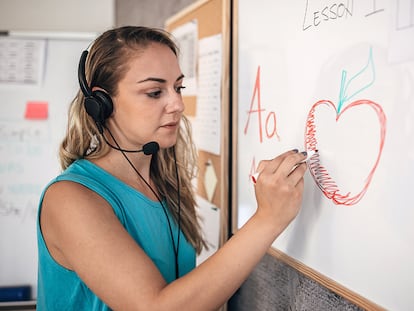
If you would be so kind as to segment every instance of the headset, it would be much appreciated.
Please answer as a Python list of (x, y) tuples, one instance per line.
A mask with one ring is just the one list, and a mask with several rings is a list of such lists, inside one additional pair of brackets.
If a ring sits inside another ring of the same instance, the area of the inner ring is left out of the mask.
[(80, 58), (78, 70), (78, 77), (80, 88), (82, 92), (85, 97), (84, 105), (87, 113), (93, 119), (97, 126), (100, 133), (102, 135), (106, 119), (112, 114), (113, 110), (113, 103), (111, 98), (108, 93), (102, 90), (98, 90), (92, 91), (88, 85), (86, 78), (85, 69), (86, 60), (88, 53), (86, 49), (82, 54)]

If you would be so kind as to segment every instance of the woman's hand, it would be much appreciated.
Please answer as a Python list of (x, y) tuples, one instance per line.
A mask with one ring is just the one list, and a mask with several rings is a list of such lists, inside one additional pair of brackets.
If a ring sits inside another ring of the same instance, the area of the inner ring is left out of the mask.
[(300, 153), (296, 150), (292, 150), (284, 153), (271, 160), (262, 160), (259, 164), (257, 169), (259, 173), (255, 187), (256, 198), (258, 207), (255, 216), (268, 222), (276, 229), (275, 234), (278, 234), (285, 229), (296, 216), (299, 211), (302, 201), (304, 185), (304, 174), (306, 170), (306, 163), (299, 163), (306, 158), (306, 153)]

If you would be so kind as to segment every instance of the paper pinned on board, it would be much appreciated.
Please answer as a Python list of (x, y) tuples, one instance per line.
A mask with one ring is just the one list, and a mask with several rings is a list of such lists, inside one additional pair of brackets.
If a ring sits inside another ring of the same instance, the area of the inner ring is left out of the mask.
[(45, 69), (46, 43), (46, 39), (35, 39), (13, 38), (6, 36), (0, 36), (0, 85), (26, 85), (37, 86), (41, 85), (42, 79), (44, 75)]

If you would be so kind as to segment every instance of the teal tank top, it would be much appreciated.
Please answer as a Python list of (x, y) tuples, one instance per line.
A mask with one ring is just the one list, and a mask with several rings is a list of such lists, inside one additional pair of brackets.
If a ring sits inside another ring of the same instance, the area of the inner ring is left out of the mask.
[[(64, 180), (76, 182), (85, 186), (102, 196), (112, 207), (119, 220), (136, 242), (152, 260), (168, 284), (175, 279), (175, 255), (167, 220), (161, 204), (149, 199), (142, 194), (91, 162), (86, 160), (77, 160), (66, 170), (47, 185), (40, 198), (37, 222), (38, 257), (38, 284), (37, 311), (50, 310), (75, 310), (80, 311), (111, 310), (100, 298), (96, 296), (78, 276), (74, 271), (66, 269), (55, 261), (48, 251), (41, 230), (39, 221), (42, 203), (46, 189), (53, 183)], [(178, 258), (180, 277), (195, 268), (195, 250), (180, 231)], [(168, 211), (167, 211), (172, 229), (175, 245), (177, 245), (178, 233), (177, 225)]]

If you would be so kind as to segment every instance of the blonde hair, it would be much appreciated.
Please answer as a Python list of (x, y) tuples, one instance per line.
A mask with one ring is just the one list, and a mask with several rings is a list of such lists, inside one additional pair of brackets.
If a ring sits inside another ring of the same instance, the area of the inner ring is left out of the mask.
[[(197, 155), (191, 135), (191, 127), (187, 118), (183, 116), (175, 147), (163, 149), (153, 156), (151, 162), (151, 176), (160, 194), (166, 201), (169, 209), (176, 221), (180, 218), (181, 229), (188, 240), (199, 254), (206, 244), (203, 239), (195, 208), (196, 204), (192, 181), (196, 174)], [(152, 43), (156, 42), (168, 46), (178, 56), (178, 49), (170, 34), (160, 29), (144, 27), (125, 26), (107, 31), (97, 38), (91, 47), (85, 67), (85, 74), (90, 88), (98, 86), (106, 91), (109, 96), (116, 96), (118, 82), (122, 79), (128, 69), (126, 60), (131, 52), (142, 51)], [(67, 132), (60, 146), (59, 152), (61, 167), (65, 169), (78, 159), (94, 159), (99, 158), (107, 154), (110, 148), (103, 140), (95, 123), (87, 113), (84, 105), (85, 95), (79, 90), (69, 109)], [(178, 213), (178, 202), (180, 202), (180, 217)], [(178, 172), (178, 180), (176, 173), (176, 168)], [(179, 185), (180, 195), (177, 191)]]

